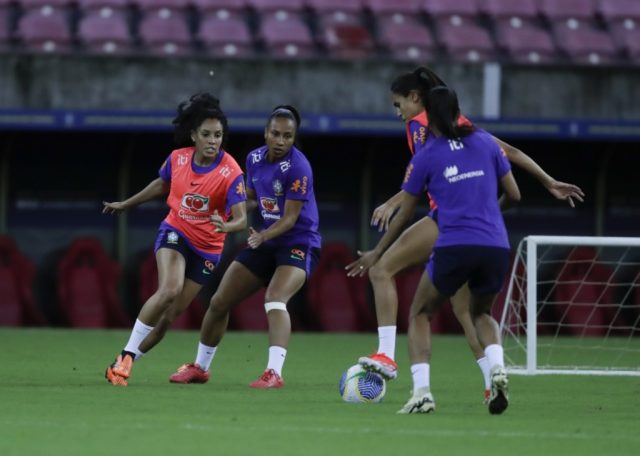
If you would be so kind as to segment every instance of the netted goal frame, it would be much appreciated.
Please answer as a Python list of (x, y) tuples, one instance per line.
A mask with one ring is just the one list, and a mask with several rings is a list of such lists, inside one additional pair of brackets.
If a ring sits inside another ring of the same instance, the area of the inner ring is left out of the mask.
[(526, 245), (526, 266), (525, 270), (526, 278), (526, 327), (526, 347), (522, 347), (526, 353), (526, 365), (522, 367), (507, 366), (510, 373), (525, 375), (558, 374), (584, 375), (621, 376), (640, 376), (640, 364), (636, 370), (600, 369), (566, 369), (542, 368), (538, 367), (538, 354), (537, 313), (538, 299), (537, 293), (538, 277), (538, 247), (546, 245), (576, 247), (580, 246), (601, 247), (640, 247), (640, 237), (608, 237), (531, 235), (522, 239), (519, 244), (511, 272), (507, 291), (500, 321), (500, 331), (503, 341), (506, 335), (505, 326), (516, 281), (518, 261), (522, 254), (524, 245)]

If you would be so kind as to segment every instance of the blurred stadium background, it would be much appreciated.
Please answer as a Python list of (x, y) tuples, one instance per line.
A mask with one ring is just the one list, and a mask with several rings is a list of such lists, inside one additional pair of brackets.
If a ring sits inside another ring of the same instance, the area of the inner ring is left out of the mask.
[[(588, 198), (574, 209), (557, 200), (529, 176), (516, 169), (523, 196), (522, 205), (504, 215), (514, 244), (526, 234), (635, 236), (640, 225), (640, 188), (637, 175), (640, 163), (640, 0), (185, 0), (0, 0), (0, 326), (43, 325), (82, 327), (127, 327), (155, 286), (155, 264), (151, 252), (158, 225), (167, 212), (164, 201), (151, 202), (119, 218), (101, 215), (102, 201), (118, 201), (147, 185), (172, 148), (171, 120), (176, 105), (194, 92), (209, 91), (217, 95), (231, 120), (227, 149), (243, 164), (247, 151), (262, 144), (264, 122), (273, 105), (295, 104), (305, 117), (299, 142), (313, 165), (325, 250), (319, 271), (291, 305), (295, 329), (359, 331), (376, 328), (368, 281), (347, 280), (340, 268), (359, 250), (372, 246), (379, 234), (368, 225), (372, 210), (398, 189), (409, 155), (402, 121), (394, 117), (388, 86), (395, 76), (424, 64), (431, 66), (458, 92), (464, 113), (476, 123), (526, 152), (555, 178), (581, 186)], [(259, 295), (237, 309), (230, 324), (237, 329), (265, 329), (266, 322)], [(181, 328), (198, 328), (204, 303), (215, 288), (216, 280), (176, 325)], [(415, 271), (399, 278), (401, 305), (408, 306), (416, 277)], [(443, 333), (459, 330), (451, 314), (444, 313), (435, 327)], [(227, 263), (244, 242), (244, 234), (230, 237), (225, 256)], [(634, 303), (640, 305), (639, 283), (635, 283)]]

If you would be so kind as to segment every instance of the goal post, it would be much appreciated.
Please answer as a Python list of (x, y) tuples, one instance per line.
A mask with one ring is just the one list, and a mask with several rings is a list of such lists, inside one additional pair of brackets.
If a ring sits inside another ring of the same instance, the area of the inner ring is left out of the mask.
[(533, 375), (538, 374), (633, 375), (640, 376), (640, 237), (539, 236), (527, 236), (520, 242), (516, 251), (500, 319), (500, 327), (507, 366), (510, 372)]

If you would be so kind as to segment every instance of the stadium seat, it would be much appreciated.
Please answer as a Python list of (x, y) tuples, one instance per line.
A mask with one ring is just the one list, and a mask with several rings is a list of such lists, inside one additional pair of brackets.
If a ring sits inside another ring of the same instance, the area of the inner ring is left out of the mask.
[(14, 241), (6, 236), (0, 236), (0, 326), (20, 326), (43, 325), (47, 323), (42, 313), (37, 307), (33, 299), (32, 286), (35, 270), (33, 263), (19, 251)]
[[(138, 295), (139, 301), (138, 312), (142, 305), (158, 290), (158, 275), (157, 264), (154, 252), (151, 250), (144, 257), (139, 267), (138, 280)], [(193, 329), (199, 329), (206, 310), (200, 299), (196, 297), (186, 310), (179, 316), (175, 320), (172, 325), (172, 329), (182, 329), (186, 330)]]
[(45, 6), (39, 9), (27, 10), (19, 20), (16, 34), (25, 48), (31, 51), (45, 53), (52, 53), (65, 52), (70, 49), (71, 35), (69, 24), (66, 14), (49, 6)]
[(156, 12), (163, 9), (167, 9), (174, 12), (179, 12), (183, 13), (188, 6), (188, 2), (184, 0), (132, 0), (132, 3), (136, 5), (141, 11), (146, 12)]
[(556, 321), (560, 323), (562, 330), (569, 334), (580, 336), (600, 336), (607, 333), (607, 329), (611, 324), (616, 313), (613, 308), (616, 301), (614, 288), (606, 285), (613, 280), (613, 271), (605, 266), (592, 262), (597, 255), (591, 247), (578, 247), (573, 250), (557, 274), (557, 284), (553, 293), (554, 309)]
[(596, 29), (586, 22), (579, 22), (573, 19), (570, 19), (565, 22), (560, 22), (553, 25), (553, 29), (555, 38), (558, 48), (565, 52), (575, 63), (588, 63), (596, 65), (613, 62), (617, 60), (617, 50), (610, 35), (603, 31)]
[(469, 18), (477, 16), (479, 12), (478, 4), (476, 0), (458, 0), (454, 1), (446, 0), (424, 0), (423, 9), (426, 13), (435, 18), (447, 18), (454, 17)]
[(520, 0), (516, 1), (510, 0), (484, 0), (479, 3), (480, 10), (491, 17), (495, 20), (501, 20), (514, 18), (518, 18), (522, 20), (527, 20), (531, 21), (535, 19), (538, 14), (538, 8), (535, 0)]
[(262, 41), (271, 56), (288, 58), (309, 57), (315, 55), (315, 45), (309, 29), (306, 24), (300, 16), (286, 11), (281, 10), (271, 14), (263, 14), (258, 36)]
[(399, 13), (410, 15), (417, 15), (421, 13), (423, 0), (395, 0), (391, 1), (387, 0), (364, 0), (364, 6), (370, 10), (375, 15)]
[(459, 16), (452, 16), (448, 18), (438, 20), (436, 27), (437, 33), (436, 38), (439, 43), (453, 60), (472, 62), (485, 61), (496, 57), (496, 50), (494, 46), (488, 30), (476, 25), (472, 19), (464, 19)]
[(557, 57), (557, 52), (551, 36), (546, 30), (514, 17), (507, 21), (495, 23), (495, 34), (498, 47), (502, 49), (509, 57), (512, 61), (520, 63), (529, 63), (533, 64), (554, 62)]
[(200, 14), (206, 14), (215, 13), (219, 11), (225, 11), (232, 14), (239, 13), (244, 13), (247, 7), (247, 0), (191, 0), (190, 2)]
[(225, 14), (221, 14), (219, 10), (215, 15), (208, 16), (200, 23), (197, 35), (207, 53), (217, 56), (228, 57), (241, 57), (248, 56), (253, 54), (253, 41), (247, 24), (244, 19), (231, 15)]
[(129, 28), (126, 16), (105, 6), (104, 8), (91, 12), (80, 19), (78, 26), (78, 38), (86, 51), (98, 54), (126, 54), (132, 52), (134, 48), (134, 44), (129, 32)]
[(387, 49), (392, 57), (399, 60), (419, 61), (431, 60), (437, 51), (436, 45), (429, 30), (425, 24), (411, 16), (405, 14), (395, 13), (390, 16), (386, 15), (380, 15), (377, 20), (378, 38), (380, 46)]
[(122, 11), (126, 10), (131, 2), (128, 0), (77, 0), (80, 11), (85, 12), (91, 11), (100, 10), (104, 8), (110, 8), (115, 11)]
[(236, 330), (253, 331), (266, 331), (268, 328), (268, 321), (264, 306), (265, 302), (265, 295), (266, 289), (263, 288), (234, 307), (230, 313), (230, 318), (229, 327)]
[(551, 22), (565, 21), (568, 19), (573, 19), (587, 22), (594, 18), (595, 12), (595, 6), (593, 0), (539, 0), (539, 10)]
[(12, 37), (12, 33), (10, 21), (10, 13), (8, 9), (0, 5), (0, 50), (4, 50), (8, 49), (10, 45), (10, 41)]
[(597, 9), (606, 22), (619, 21), (623, 21), (626, 19), (640, 20), (640, 3), (636, 0), (600, 0), (597, 5)]
[(64, 254), (57, 268), (58, 292), (59, 303), (63, 321), (71, 327), (90, 327), (95, 328), (128, 326), (130, 321), (119, 301), (117, 294), (117, 287), (120, 269), (118, 264), (108, 256), (97, 239), (89, 238), (83, 238), (75, 240)]
[(366, 302), (367, 278), (348, 278), (343, 268), (354, 260), (351, 250), (347, 245), (339, 242), (323, 244), (320, 260), (315, 271), (308, 281), (307, 300), (310, 323), (314, 324), (318, 330), (344, 332), (369, 330), (375, 328), (375, 320)]
[(143, 45), (147, 51), (157, 55), (189, 55), (192, 51), (192, 43), (191, 36), (185, 16), (180, 12), (172, 11), (168, 9), (161, 9), (156, 11), (149, 11), (142, 19), (139, 24), (138, 30), (138, 34)]
[(339, 58), (362, 58), (371, 56), (374, 51), (374, 43), (369, 32), (358, 14), (353, 14), (341, 11), (331, 13), (323, 14), (318, 17), (318, 32), (320, 41), (327, 49), (329, 56)]
[(358, 14), (362, 12), (363, 8), (363, 0), (307, 0), (307, 4), (312, 10), (318, 14), (334, 13), (338, 12)]
[(621, 51), (626, 52), (632, 62), (637, 64), (640, 63), (640, 20), (632, 19), (626, 19), (622, 22), (615, 22), (609, 25), (610, 32), (616, 46)]
[(75, 0), (18, 0), (17, 2), (23, 10), (38, 9), (46, 6), (51, 7), (55, 9), (64, 8), (70, 6), (70, 4), (75, 2)]
[(301, 12), (305, 6), (305, 0), (247, 0), (248, 5), (252, 7), (261, 14), (280, 11), (297, 12)]

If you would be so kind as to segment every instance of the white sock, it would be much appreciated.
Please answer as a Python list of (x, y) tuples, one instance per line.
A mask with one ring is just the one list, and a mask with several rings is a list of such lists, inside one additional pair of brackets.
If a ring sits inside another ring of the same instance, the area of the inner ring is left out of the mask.
[(394, 361), (395, 357), (396, 327), (397, 326), (382, 326), (378, 328), (379, 342), (378, 353), (383, 353)]
[(411, 365), (411, 370), (413, 382), (413, 394), (416, 395), (419, 389), (430, 388), (430, 365), (427, 363), (419, 363)]
[(495, 366), (504, 367), (504, 360), (503, 347), (498, 344), (490, 344), (485, 349), (485, 354), (488, 360), (489, 367), (491, 370)]
[(490, 389), (490, 371), (489, 362), (487, 356), (477, 359), (477, 363), (481, 371), (483, 376), (485, 389)]
[(204, 371), (208, 371), (217, 350), (217, 347), (213, 347), (205, 345), (199, 342), (197, 356), (195, 361)]
[(124, 349), (124, 350), (136, 354), (135, 359), (138, 359), (145, 354), (139, 350), (139, 346), (142, 342), (153, 329), (153, 327), (145, 324), (138, 319), (137, 318), (133, 328), (129, 339)]
[(270, 346), (269, 349), (269, 357), (268, 362), (267, 369), (273, 369), (278, 375), (282, 376), (282, 370), (283, 366), (286, 356), (287, 351), (285, 348), (277, 346)]

